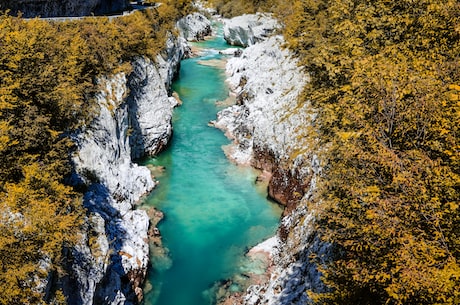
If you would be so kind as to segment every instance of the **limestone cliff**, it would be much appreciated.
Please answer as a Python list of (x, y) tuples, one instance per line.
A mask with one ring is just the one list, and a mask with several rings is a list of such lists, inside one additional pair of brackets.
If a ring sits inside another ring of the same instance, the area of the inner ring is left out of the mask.
[(145, 211), (135, 209), (136, 202), (156, 185), (146, 167), (135, 165), (134, 160), (145, 155), (154, 155), (166, 146), (172, 134), (171, 117), (176, 101), (169, 96), (170, 86), (184, 54), (185, 39), (170, 35), (164, 52), (152, 60), (142, 57), (133, 60), (133, 71), (127, 76), (123, 73), (98, 79), (100, 91), (97, 97), (97, 115), (93, 121), (73, 137), (78, 149), (73, 158), (75, 166), (74, 183), (87, 190), (84, 197), (84, 204), (87, 210), (87, 219), (83, 236), (78, 246), (65, 250), (67, 275), (60, 281), (70, 304), (137, 304), (142, 298), (142, 285), (145, 278), (149, 262), (148, 232), (150, 220)]
[(129, 77), (128, 85), (131, 93), (128, 98), (129, 112), (129, 119), (130, 133), (129, 138), (131, 146), (131, 158), (137, 159), (145, 155), (155, 155), (165, 148), (169, 141), (172, 134), (172, 128), (171, 123), (173, 107), (177, 105), (177, 101), (172, 97), (168, 97), (168, 89), (165, 84), (171, 82), (167, 79), (163, 79), (160, 74), (158, 66), (144, 58), (139, 58), (133, 64), (133, 71)]
[(183, 18), (177, 22), (177, 27), (179, 31), (181, 36), (190, 41), (195, 41), (204, 39), (205, 36), (210, 35), (212, 31), (211, 27), (211, 23), (206, 17), (199, 13), (193, 13)]
[(274, 33), (279, 27), (277, 20), (273, 19), (270, 14), (256, 13), (258, 14), (249, 14), (240, 16), (230, 19), (224, 19), (224, 38), (229, 44), (246, 47), (265, 40), (268, 37)]
[[(310, 254), (313, 249), (320, 249), (320, 253), (328, 252), (328, 247), (317, 240), (314, 230), (312, 212), (306, 209), (306, 202), (314, 196), (315, 182), (321, 169), (314, 151), (309, 148), (314, 140), (312, 131), (315, 123), (315, 110), (310, 107), (309, 103), (299, 103), (298, 98), (309, 77), (302, 72), (296, 60), (287, 49), (282, 48), (283, 40), (282, 36), (272, 36), (255, 43), (243, 51), (240, 56), (230, 59), (227, 65), (228, 81), (232, 90), (236, 97), (237, 104), (221, 111), (214, 125), (224, 130), (233, 141), (232, 146), (226, 151), (229, 157), (239, 163), (248, 164), (271, 173), (269, 188), (270, 197), (287, 206), (271, 250), (273, 266), (269, 281), (249, 287), (246, 293), (237, 302), (243, 304), (307, 304), (309, 300), (305, 291), (309, 289), (321, 290), (322, 286), (316, 266), (310, 260)], [(239, 33), (238, 37), (251, 37), (253, 30), (249, 27), (243, 26), (234, 19), (226, 23), (228, 33)]]
[[(237, 104), (220, 112), (215, 126), (225, 129), (234, 140), (234, 144), (228, 152), (230, 158), (240, 163), (248, 164), (269, 171), (273, 174), (269, 190), (272, 197), (290, 208), (292, 204), (298, 202), (308, 185), (308, 179), (313, 174), (309, 166), (301, 166), (311, 161), (311, 155), (306, 149), (308, 136), (305, 126), (311, 125), (314, 114), (306, 118), (304, 114), (308, 111), (309, 104), (298, 104), (297, 99), (308, 78), (297, 66), (297, 62), (286, 49), (282, 50), (281, 45), (284, 39), (280, 36), (273, 36), (265, 41), (254, 45), (244, 50), (241, 56), (230, 59), (227, 65), (227, 72), (230, 76), (228, 80), (230, 85), (236, 96)], [(294, 168), (291, 164), (297, 164)]]
[(39, 17), (47, 17), (82, 16), (111, 14), (124, 11), (129, 7), (129, 1), (125, 0), (86, 0), (82, 1), (72, 0), (0, 0), (0, 10), (5, 10), (9, 9), (12, 14), (17, 15), (19, 11), (26, 18), (41, 16)]
[[(145, 211), (134, 210), (134, 206), (141, 196), (153, 188), (154, 184), (148, 169), (132, 163), (129, 136), (130, 125), (129, 120), (132, 107), (128, 100), (127, 79), (123, 73), (113, 77), (100, 79), (100, 84), (103, 88), (98, 96), (98, 117), (75, 138), (79, 148), (74, 158), (76, 173), (82, 184), (86, 185), (88, 189), (85, 195), (84, 204), (88, 212), (87, 235), (83, 237), (82, 242), (68, 253), (68, 276), (65, 281), (64, 292), (69, 296), (70, 304), (134, 304), (142, 294), (140, 285), (148, 267), (148, 253), (147, 234), (149, 219)], [(156, 90), (165, 90), (161, 87)]]

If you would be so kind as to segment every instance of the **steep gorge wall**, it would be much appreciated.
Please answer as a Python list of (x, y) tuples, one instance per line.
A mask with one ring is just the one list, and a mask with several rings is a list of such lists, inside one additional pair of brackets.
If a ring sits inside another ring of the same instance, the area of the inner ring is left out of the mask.
[(312, 173), (310, 166), (305, 166), (313, 156), (307, 150), (309, 137), (307, 127), (315, 117), (313, 112), (309, 118), (304, 115), (308, 112), (308, 104), (299, 104), (297, 100), (308, 78), (297, 66), (297, 61), (290, 55), (288, 50), (282, 50), (283, 38), (279, 36), (273, 36), (244, 50), (240, 57), (230, 59), (227, 65), (227, 72), (230, 76), (228, 80), (232, 89), (236, 95), (237, 104), (222, 111), (218, 115), (216, 126), (225, 129), (234, 141), (234, 145), (229, 151), (229, 157), (239, 163), (249, 164), (272, 173), (269, 189), (270, 195), (279, 202), (285, 205), (290, 209), (299, 201), (307, 189)]
[(64, 291), (69, 296), (72, 304), (114, 304), (134, 302), (135, 298), (131, 283), (136, 279), (128, 277), (133, 274), (145, 273), (148, 265), (148, 254), (147, 233), (149, 220), (145, 211), (134, 211), (134, 205), (139, 198), (155, 186), (148, 169), (134, 164), (131, 159), (131, 149), (129, 141), (129, 115), (132, 109), (126, 100), (127, 90), (127, 78), (123, 73), (100, 81), (104, 88), (98, 96), (99, 115), (76, 139), (79, 149), (74, 158), (78, 178), (88, 187), (84, 200), (84, 205), (88, 212), (88, 235), (83, 238), (82, 243), (72, 250), (69, 256), (69, 276)]
[(149, 170), (145, 167), (136, 165), (134, 160), (143, 156), (157, 154), (166, 146), (172, 134), (171, 118), (173, 109), (177, 102), (170, 95), (170, 86), (188, 47), (184, 38), (170, 35), (164, 52), (153, 61), (143, 57), (138, 57), (132, 62), (133, 70), (128, 76), (123, 73), (99, 79), (100, 92), (97, 96), (97, 116), (93, 122), (73, 137), (78, 149), (73, 158), (75, 166), (74, 183), (87, 190), (84, 199), (84, 204), (87, 210), (85, 233), (79, 245), (65, 251), (67, 262), (67, 275), (62, 281), (62, 286), (70, 304), (137, 304), (142, 298), (142, 286), (149, 264), (149, 251), (148, 240), (149, 218), (144, 210), (136, 210), (136, 204), (142, 196), (151, 190), (155, 185)]
[(17, 15), (19, 11), (22, 13), (23, 17), (30, 18), (39, 16), (44, 18), (45, 17), (84, 16), (109, 14), (123, 11), (127, 9), (129, 5), (129, 0), (85, 0), (81, 1), (75, 0), (0, 0), (0, 10), (5, 10), (9, 9), (12, 14)]
[[(230, 59), (227, 65), (228, 81), (236, 97), (237, 104), (221, 111), (218, 116), (215, 126), (224, 130), (233, 141), (231, 148), (227, 150), (228, 156), (238, 163), (251, 165), (271, 173), (269, 184), (269, 195), (277, 201), (286, 206), (276, 237), (277, 244), (272, 253), (272, 267), (269, 281), (250, 286), (245, 294), (238, 299), (239, 304), (306, 304), (310, 301), (305, 291), (324, 289), (315, 263), (311, 261), (310, 254), (314, 251), (327, 254), (329, 250), (328, 246), (320, 242), (315, 235), (313, 213), (306, 208), (306, 202), (314, 196), (315, 182), (321, 170), (317, 156), (313, 150), (314, 136), (315, 110), (311, 108), (308, 102), (302, 104), (297, 101), (309, 77), (298, 67), (297, 61), (287, 49), (281, 47), (284, 42), (282, 36), (272, 36), (255, 43), (243, 51), (240, 57)], [(244, 26), (248, 32), (230, 39), (243, 42), (254, 31)], [(226, 26), (231, 28), (237, 22), (231, 19)], [(234, 30), (227, 33), (238, 33), (243, 27), (239, 26)]]

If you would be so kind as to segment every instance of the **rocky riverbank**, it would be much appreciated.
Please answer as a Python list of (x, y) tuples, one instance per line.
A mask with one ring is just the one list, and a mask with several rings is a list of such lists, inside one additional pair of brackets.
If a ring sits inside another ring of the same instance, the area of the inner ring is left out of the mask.
[[(258, 28), (265, 29), (257, 39), (252, 38), (256, 32), (251, 24), (242, 26), (240, 20), (261, 20), (259, 15), (239, 17), (226, 21), (225, 30), (227, 41), (249, 47), (244, 50), (240, 56), (230, 59), (227, 65), (228, 80), (232, 92), (236, 97), (236, 104), (221, 111), (213, 125), (222, 129), (233, 142), (226, 152), (229, 158), (240, 164), (246, 164), (263, 170), (269, 181), (268, 189), (270, 197), (286, 206), (277, 234), (263, 252), (269, 253), (265, 281), (260, 281), (260, 277), (253, 277), (252, 283), (245, 292), (232, 294), (222, 301), (223, 304), (304, 304), (310, 302), (306, 291), (310, 289), (321, 290), (322, 286), (317, 268), (310, 260), (311, 249), (320, 247), (322, 253), (328, 252), (328, 247), (317, 240), (313, 227), (313, 219), (310, 211), (306, 210), (306, 202), (314, 194), (315, 180), (321, 169), (314, 151), (308, 149), (314, 141), (313, 133), (315, 112), (308, 103), (298, 103), (299, 97), (309, 77), (301, 71), (296, 60), (288, 50), (281, 47), (284, 41), (282, 36), (270, 35), (275, 27), (276, 21), (254, 23)], [(251, 253), (260, 251), (250, 250)]]
[[(99, 79), (100, 92), (97, 96), (98, 114), (94, 121), (73, 137), (78, 149), (73, 158), (75, 166), (74, 183), (87, 190), (84, 199), (84, 204), (87, 210), (86, 230), (78, 246), (66, 250), (67, 274), (61, 284), (70, 304), (138, 304), (142, 299), (143, 293), (142, 289), (149, 263), (149, 217), (146, 211), (136, 209), (136, 205), (142, 196), (152, 190), (155, 185), (150, 169), (138, 165), (133, 161), (143, 156), (157, 154), (167, 145), (172, 133), (171, 118), (173, 109), (178, 103), (171, 95), (170, 86), (179, 66), (181, 60), (189, 50), (184, 37), (175, 37), (171, 34), (167, 42), (165, 51), (153, 60), (142, 57), (137, 58), (132, 62), (133, 72), (128, 75), (121, 73)], [(199, 38), (207, 34), (208, 29), (203, 15), (195, 14), (180, 21), (181, 27)], [(158, 235), (157, 230), (151, 228), (151, 235)]]

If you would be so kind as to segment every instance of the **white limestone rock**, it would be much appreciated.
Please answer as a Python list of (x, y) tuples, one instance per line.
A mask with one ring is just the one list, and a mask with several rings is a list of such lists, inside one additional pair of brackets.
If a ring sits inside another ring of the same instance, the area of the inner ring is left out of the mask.
[(209, 3), (206, 1), (196, 0), (192, 2), (192, 4), (198, 11), (208, 15), (216, 15), (217, 13), (216, 9), (213, 7), (209, 6)]
[(154, 63), (148, 59), (140, 57), (133, 62), (133, 70), (128, 79), (128, 85), (130, 89), (130, 94), (128, 98), (129, 117), (130, 131), (129, 138), (131, 149), (131, 158), (137, 159), (145, 155), (153, 156), (157, 154), (166, 147), (172, 135), (172, 128), (171, 121), (174, 107), (178, 104), (175, 100), (168, 97), (168, 92), (165, 86), (165, 82)]
[[(72, 296), (73, 304), (91, 304), (99, 302), (106, 304), (131, 304), (134, 300), (131, 284), (120, 279), (138, 270), (146, 270), (148, 265), (148, 253), (147, 234), (149, 219), (145, 211), (132, 209), (136, 202), (155, 185), (149, 170), (145, 167), (134, 164), (131, 159), (131, 149), (129, 141), (129, 105), (126, 101), (127, 93), (125, 74), (121, 73), (111, 78), (100, 79), (101, 91), (97, 96), (98, 114), (91, 124), (84, 129), (75, 139), (79, 149), (73, 158), (77, 176), (89, 188), (84, 199), (84, 204), (91, 216), (87, 231), (96, 236), (99, 249), (96, 253), (90, 236), (83, 236), (81, 243), (73, 249), (71, 255), (73, 259), (69, 278), (64, 286), (68, 288), (66, 293)], [(125, 261), (123, 257), (131, 258)]]
[[(68, 274), (63, 280), (63, 287), (71, 305), (102, 304), (135, 304), (142, 296), (142, 283), (147, 271), (149, 250), (147, 234), (149, 225), (149, 219), (145, 211), (134, 209), (136, 202), (155, 186), (149, 170), (145, 167), (136, 165), (132, 160), (147, 154), (156, 154), (167, 144), (172, 132), (171, 121), (172, 109), (177, 103), (173, 97), (169, 97), (171, 84), (188, 47), (185, 39), (181, 37), (177, 38), (170, 34), (166, 42), (166, 49), (155, 58), (155, 62), (141, 57), (134, 60), (132, 73), (127, 78), (123, 73), (100, 79), (100, 92), (97, 96), (97, 114), (93, 121), (73, 137), (78, 149), (73, 158), (75, 171), (74, 182), (88, 188), (83, 200), (88, 213), (85, 232), (79, 245), (67, 251), (68, 262), (66, 267)], [(203, 21), (200, 25), (194, 25), (194, 30), (205, 28), (207, 23)]]
[(236, 48), (232, 47), (234, 48), (230, 48), (223, 50), (219, 50), (219, 53), (223, 55), (230, 55), (236, 57), (237, 57), (241, 56), (242, 50), (240, 48)]
[(169, 91), (174, 78), (178, 70), (180, 65), (180, 61), (190, 52), (190, 48), (186, 40), (182, 37), (176, 37), (169, 33), (164, 51), (155, 58), (155, 65), (157, 68), (161, 78), (163, 81), (168, 91)]
[(122, 263), (125, 273), (127, 273), (132, 270), (139, 269), (143, 269), (147, 266), (148, 262), (149, 247), (147, 242), (148, 238), (147, 234), (149, 226), (149, 220), (144, 210), (132, 210), (122, 216), (123, 222), (131, 224), (125, 228), (126, 240), (121, 247), (120, 252), (123, 253), (122, 258)]
[(179, 31), (181, 37), (185, 38), (188, 41), (194, 41), (203, 40), (205, 36), (212, 34), (211, 23), (206, 17), (199, 13), (195, 12), (186, 16), (182, 18), (177, 22), (176, 26)]
[(228, 83), (236, 96), (237, 104), (219, 112), (215, 126), (224, 130), (233, 141), (231, 148), (226, 151), (230, 158), (239, 163), (252, 164), (258, 161), (255, 153), (261, 151), (268, 152), (275, 158), (274, 163), (286, 170), (290, 170), (293, 178), (306, 177), (311, 179), (302, 201), (293, 211), (283, 218), (276, 240), (278, 244), (272, 247), (264, 247), (272, 242), (260, 245), (260, 249), (269, 248), (272, 255), (273, 270), (269, 282), (249, 286), (241, 302), (246, 305), (266, 304), (275, 305), (308, 304), (310, 300), (305, 292), (310, 289), (318, 291), (325, 288), (320, 280), (320, 275), (315, 264), (310, 258), (312, 253), (328, 254), (329, 246), (319, 241), (314, 230), (314, 221), (313, 212), (307, 210), (306, 203), (313, 196), (317, 178), (321, 170), (318, 159), (311, 149), (314, 137), (310, 132), (313, 126), (316, 116), (308, 101), (300, 103), (299, 97), (309, 78), (298, 66), (297, 60), (290, 54), (289, 50), (281, 48), (283, 37), (275, 36), (253, 45), (244, 50), (240, 57), (231, 58), (227, 63)]
[(300, 105), (297, 100), (304, 86), (308, 80), (308, 76), (298, 67), (298, 61), (292, 57), (287, 49), (282, 49), (283, 38), (279, 36), (274, 36), (265, 41), (245, 49), (240, 57), (231, 58), (227, 64), (228, 82), (231, 89), (237, 96), (238, 105), (232, 106), (219, 112), (214, 126), (225, 130), (235, 143), (228, 156), (239, 163), (251, 163), (254, 148), (259, 147), (275, 153), (279, 159), (287, 159), (296, 150), (300, 155), (305, 144), (303, 140), (306, 126), (311, 123), (312, 117), (306, 117), (304, 114), (309, 106), (308, 102)]
[[(162, 54), (158, 55), (154, 62), (142, 57), (137, 58), (133, 63), (133, 71), (128, 78), (128, 85), (130, 92), (128, 99), (130, 131), (131, 158), (137, 159), (145, 155), (155, 155), (165, 148), (172, 135), (171, 121), (173, 109), (177, 105), (177, 101), (169, 95), (169, 90), (182, 59), (190, 49), (183, 36), (177, 38), (170, 34), (166, 42), (166, 47)], [(189, 38), (193, 35), (196, 37), (210, 33), (210, 21), (200, 14), (195, 13), (182, 18), (178, 23), (178, 27), (181, 34)]]
[[(92, 213), (88, 218), (85, 225), (87, 233), (82, 236), (80, 243), (76, 245), (73, 249), (69, 250), (67, 255), (72, 257), (71, 264), (67, 267), (69, 271), (67, 276), (63, 278), (64, 289), (69, 301), (69, 305), (92, 304), (95, 297), (97, 286), (103, 278), (105, 273), (107, 272), (109, 252), (109, 243), (107, 235), (105, 233), (105, 226), (106, 222), (102, 216), (96, 213)], [(92, 234), (96, 235), (96, 240), (90, 240)]]
[(280, 242), (278, 236), (272, 236), (253, 247), (249, 250), (248, 255), (252, 255), (256, 253), (264, 253), (271, 257), (277, 253)]
[(229, 44), (246, 47), (253, 45), (258, 42), (264, 41), (276, 31), (276, 29), (280, 28), (279, 22), (271, 16), (271, 14), (258, 13), (256, 14), (247, 14), (229, 19), (224, 19), (224, 38)]
[(139, 198), (154, 187), (154, 183), (147, 168), (131, 163), (131, 149), (129, 141), (129, 127), (128, 104), (124, 102), (127, 92), (125, 75), (121, 73), (112, 78), (101, 80), (103, 89), (97, 97), (99, 107), (99, 113), (90, 126), (83, 130), (78, 137), (77, 141), (79, 148), (74, 158), (75, 168), (87, 185), (96, 182), (105, 186), (109, 194), (116, 198), (116, 208), (122, 214), (126, 213)]
[(324, 243), (319, 240), (314, 229), (314, 222), (313, 213), (307, 210), (304, 204), (300, 204), (298, 208), (289, 215), (283, 218), (282, 223), (285, 229), (291, 232), (286, 241), (282, 242), (274, 248), (272, 273), (271, 271), (270, 280), (266, 283), (250, 286), (247, 290), (243, 300), (243, 305), (254, 305), (258, 304), (275, 305), (300, 305), (311, 304), (311, 301), (305, 291), (324, 291), (325, 287), (320, 278), (322, 276), (317, 269), (316, 263), (311, 260), (311, 255), (315, 253), (326, 257), (330, 256), (330, 245)]

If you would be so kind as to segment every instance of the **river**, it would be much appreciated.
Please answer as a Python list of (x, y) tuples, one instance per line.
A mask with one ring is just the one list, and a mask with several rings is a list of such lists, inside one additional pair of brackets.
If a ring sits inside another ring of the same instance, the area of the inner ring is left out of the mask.
[(154, 287), (145, 295), (145, 305), (206, 305), (215, 303), (213, 285), (218, 281), (229, 278), (236, 274), (251, 272), (250, 267), (244, 257), (245, 252), (251, 247), (274, 234), (282, 211), (279, 207), (266, 199), (266, 188), (255, 184), (257, 173), (250, 168), (240, 167), (228, 162), (221, 147), (229, 143), (221, 131), (208, 126), (208, 121), (216, 119), (216, 114), (220, 109), (215, 102), (225, 100), (228, 95), (223, 65), (214, 65), (215, 61), (224, 59), (216, 50), (229, 48), (224, 42), (221, 31), (212, 39), (194, 45), (205, 50), (199, 57), (183, 60), (178, 78), (173, 85), (173, 90), (177, 92), (183, 102), (182, 106), (176, 109), (173, 121), (174, 133), (170, 147), (157, 157), (146, 161), (146, 164), (165, 167), (165, 171), (156, 178), (161, 182), (147, 199), (146, 206), (153, 206), (163, 211), (166, 216), (159, 226), (163, 239), (163, 244), (169, 251), (169, 260), (152, 255), (153, 270), (149, 272), (148, 286)]

